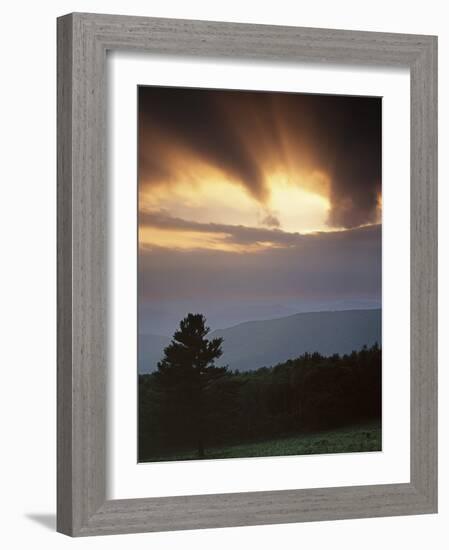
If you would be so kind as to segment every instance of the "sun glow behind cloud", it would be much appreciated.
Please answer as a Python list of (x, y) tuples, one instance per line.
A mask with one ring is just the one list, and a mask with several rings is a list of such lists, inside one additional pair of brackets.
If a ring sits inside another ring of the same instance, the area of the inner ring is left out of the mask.
[(322, 194), (310, 191), (313, 179), (319, 182), (318, 187), (322, 193), (326, 188), (326, 176), (322, 174), (311, 174), (306, 185), (301, 185), (305, 176), (289, 176), (284, 173), (275, 173), (266, 177), (267, 199), (262, 203), (249, 193), (245, 187), (213, 168), (202, 167), (197, 173), (191, 169), (186, 171), (189, 175), (188, 180), (180, 180), (169, 184), (151, 185), (142, 184), (139, 200), (141, 214), (148, 214), (147, 223), (139, 225), (139, 243), (142, 248), (157, 246), (181, 249), (200, 248), (238, 252), (250, 252), (280, 245), (268, 239), (251, 243), (239, 244), (228, 242), (226, 233), (217, 232), (209, 233), (204, 230), (195, 231), (183, 229), (165, 228), (151, 226), (151, 213), (160, 213), (184, 220), (204, 224), (223, 224), (229, 226), (243, 226), (249, 228), (264, 228), (281, 230), (285, 232), (305, 234), (314, 232), (335, 230), (326, 224), (330, 206), (328, 198)]
[(330, 203), (327, 197), (320, 193), (311, 191), (310, 183), (304, 185), (304, 180), (318, 180), (323, 183), (317, 188), (321, 191), (325, 191), (327, 178), (324, 174), (311, 174), (308, 179), (303, 176), (290, 176), (281, 173), (272, 175), (267, 178), (270, 193), (268, 201), (270, 210), (275, 213), (280, 222), (279, 227), (285, 231), (305, 234), (313, 232), (335, 230), (327, 225), (327, 220), (330, 208)]

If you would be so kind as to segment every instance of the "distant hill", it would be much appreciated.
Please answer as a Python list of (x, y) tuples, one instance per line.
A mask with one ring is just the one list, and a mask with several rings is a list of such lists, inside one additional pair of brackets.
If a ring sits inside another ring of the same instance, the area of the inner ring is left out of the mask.
[[(353, 310), (301, 313), (277, 319), (245, 322), (232, 327), (213, 331), (209, 337), (224, 337), (223, 356), (216, 364), (222, 365), (227, 364), (233, 370), (237, 369), (244, 371), (272, 365), (297, 357), (306, 352), (318, 352), (324, 355), (349, 353), (354, 350), (358, 350), (365, 345), (370, 346), (377, 342), (381, 346), (381, 309), (369, 309), (367, 310)], [(139, 342), (139, 372), (150, 372), (156, 369), (157, 363), (162, 356), (164, 347), (171, 341), (169, 337), (150, 335), (141, 335)]]
[(323, 355), (350, 353), (361, 348), (365, 345), (370, 346), (376, 342), (381, 343), (381, 309), (373, 310), (358, 310), (327, 312), (302, 313), (274, 320), (246, 322), (227, 329), (214, 331), (210, 337), (224, 337), (222, 363), (229, 364), (231, 369), (251, 370), (264, 366), (270, 366), (305, 353), (317, 351)]

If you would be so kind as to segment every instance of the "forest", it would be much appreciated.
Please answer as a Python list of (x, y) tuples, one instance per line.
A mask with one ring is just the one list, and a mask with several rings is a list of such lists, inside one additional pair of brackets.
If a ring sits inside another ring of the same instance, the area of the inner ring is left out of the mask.
[[(138, 381), (138, 456), (139, 462), (169, 460), (208, 458), (224, 456), (267, 456), (284, 453), (281, 445), (273, 445), (273, 441), (289, 441), (289, 454), (301, 454), (311, 452), (340, 452), (370, 450), (380, 450), (381, 396), (381, 349), (377, 344), (348, 354), (325, 357), (317, 353), (307, 353), (279, 364), (245, 372), (231, 371), (225, 367), (216, 367), (213, 361), (221, 355), (221, 339), (208, 340), (204, 316), (189, 314), (181, 323), (156, 372), (140, 375)], [(341, 434), (343, 429), (355, 427), (355, 438), (346, 436), (345, 443), (332, 444), (332, 433)], [(320, 433), (326, 434), (326, 446), (315, 444), (310, 451), (300, 444), (311, 437), (315, 440)], [(357, 427), (377, 427), (374, 431), (357, 431)], [(370, 441), (355, 442), (361, 433)], [(224, 453), (227, 448), (244, 449), (239, 451)], [(258, 445), (258, 451), (247, 451), (251, 446)]]

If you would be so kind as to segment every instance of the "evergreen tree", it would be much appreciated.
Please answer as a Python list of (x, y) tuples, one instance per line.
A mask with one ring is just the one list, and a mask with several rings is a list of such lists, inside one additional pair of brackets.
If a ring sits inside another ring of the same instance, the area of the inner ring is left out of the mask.
[(168, 398), (165, 408), (166, 414), (170, 416), (171, 425), (175, 424), (184, 431), (184, 435), (190, 435), (195, 438), (199, 457), (204, 458), (205, 436), (209, 427), (208, 422), (211, 405), (207, 398), (207, 394), (217, 380), (224, 376), (227, 372), (227, 367), (216, 367), (215, 362), (222, 354), (222, 337), (208, 340), (207, 336), (210, 330), (203, 315), (189, 313), (180, 323), (179, 329), (175, 332), (171, 343), (165, 348), (163, 359), (158, 363), (157, 378), (160, 387)]

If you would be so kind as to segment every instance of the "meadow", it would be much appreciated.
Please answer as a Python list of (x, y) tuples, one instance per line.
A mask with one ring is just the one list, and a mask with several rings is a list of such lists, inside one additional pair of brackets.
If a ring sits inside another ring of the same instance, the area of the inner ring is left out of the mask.
[[(376, 422), (368, 424), (304, 434), (243, 444), (211, 447), (206, 449), (204, 459), (214, 459), (280, 456), (345, 453), (355, 452), (380, 451), (382, 446), (380, 424)], [(161, 457), (149, 457), (144, 461), (169, 461), (198, 460), (197, 448)]]

